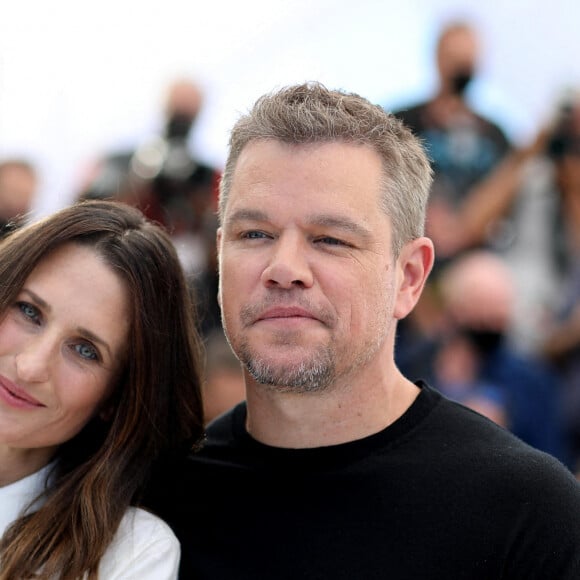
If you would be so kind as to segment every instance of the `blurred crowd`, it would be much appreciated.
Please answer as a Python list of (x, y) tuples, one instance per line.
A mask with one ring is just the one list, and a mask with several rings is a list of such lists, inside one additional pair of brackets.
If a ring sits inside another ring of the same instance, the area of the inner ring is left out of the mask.
[[(394, 113), (420, 135), (431, 159), (435, 178), (428, 213), (426, 234), (434, 240), (437, 258), (429, 284), (412, 316), (400, 322), (396, 356), (401, 371), (412, 379), (424, 379), (451, 398), (477, 410), (532, 445), (554, 455), (580, 476), (580, 95), (570, 93), (554, 106), (554, 117), (527, 146), (514, 146), (496, 121), (479, 114), (471, 105), (467, 89), (478, 74), (481, 52), (477, 28), (459, 21), (442, 29), (434, 57), (439, 83), (434, 95), (422, 103), (410, 103)], [(191, 153), (191, 136), (204, 99), (197, 83), (179, 79), (168, 88), (162, 130), (151, 139), (123, 151), (112, 151), (96, 160), (90, 179), (79, 185), (76, 199), (117, 199), (140, 208), (149, 217), (163, 224), (171, 234), (195, 294), (207, 348), (206, 383), (206, 412), (208, 421), (245, 396), (240, 367), (222, 333), (217, 301), (216, 234), (216, 209), (220, 169), (200, 161)], [(38, 178), (34, 167), (25, 159), (0, 159), (0, 226), (2, 234), (25, 220), (34, 203)]]
[(452, 23), (440, 32), (435, 59), (439, 81), (438, 90), (428, 101), (407, 107), (396, 113), (422, 137), (431, 158), (435, 177), (427, 220), (427, 233), (435, 243), (437, 258), (429, 285), (413, 315), (401, 323), (397, 357), (400, 366), (410, 377), (425, 378), (444, 393), (507, 427), (525, 441), (558, 457), (576, 473), (580, 472), (580, 95), (568, 94), (555, 107), (553, 119), (525, 146), (515, 147), (498, 124), (474, 111), (465, 92), (478, 72), (480, 45), (477, 30), (465, 22)]

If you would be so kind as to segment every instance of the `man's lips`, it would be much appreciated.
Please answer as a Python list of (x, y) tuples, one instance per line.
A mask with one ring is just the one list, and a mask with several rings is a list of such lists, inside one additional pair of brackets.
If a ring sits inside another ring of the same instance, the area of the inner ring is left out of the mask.
[(317, 317), (310, 312), (300, 307), (276, 307), (268, 309), (260, 314), (257, 318), (257, 321), (296, 318), (319, 320)]
[(32, 396), (26, 391), (5, 377), (0, 375), (0, 388), (5, 399), (13, 403), (18, 407), (20, 402), (24, 406), (42, 407), (46, 406)]

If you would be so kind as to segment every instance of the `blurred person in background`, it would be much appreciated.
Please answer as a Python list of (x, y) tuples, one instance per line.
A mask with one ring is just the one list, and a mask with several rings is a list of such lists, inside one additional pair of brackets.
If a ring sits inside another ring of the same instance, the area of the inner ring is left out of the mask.
[(498, 386), (481, 379), (480, 375), (482, 363), (477, 344), (472, 339), (469, 334), (457, 329), (450, 329), (441, 339), (433, 360), (432, 383), (440, 391), (451, 399), (461, 403), (487, 417), (503, 427), (509, 427), (508, 411), (504, 394)]
[(415, 338), (410, 348), (399, 354), (398, 364), (402, 371), (415, 378), (425, 378), (449, 397), (475, 409), (509, 429), (520, 438), (533, 446), (554, 455), (572, 469), (574, 463), (571, 451), (571, 442), (565, 428), (564, 385), (556, 367), (548, 362), (537, 352), (524, 352), (514, 344), (511, 335), (518, 312), (519, 290), (517, 283), (517, 272), (511, 263), (498, 253), (483, 249), (465, 251), (441, 269), (436, 288), (438, 319), (437, 331)]
[(439, 262), (453, 257), (456, 252), (461, 250), (461, 241), (454, 238), (454, 230), (448, 227), (459, 206), (470, 193), (471, 189), (491, 171), (510, 149), (510, 144), (503, 130), (494, 122), (475, 111), (469, 102), (466, 91), (478, 72), (480, 57), (480, 40), (476, 28), (467, 22), (452, 22), (442, 29), (437, 41), (435, 54), (438, 77), (438, 89), (435, 95), (426, 101), (394, 113), (422, 139), (432, 163), (435, 174), (428, 208), (427, 233), (433, 239), (437, 252), (434, 274), (436, 275)]
[(570, 446), (563, 427), (562, 383), (555, 369), (537, 357), (517, 352), (509, 342), (507, 334), (512, 323), (517, 297), (514, 275), (508, 263), (498, 254), (482, 249), (464, 253), (442, 270), (439, 284), (443, 311), (446, 317), (446, 330), (439, 338), (433, 365), (433, 383), (449, 396), (469, 405), (470, 401), (486, 403), (480, 410), (492, 412), (492, 418), (505, 426), (527, 443), (553, 455), (571, 467)]
[(491, 224), (510, 214), (513, 227), (511, 243), (502, 253), (512, 270), (516, 285), (517, 300), (508, 339), (514, 348), (525, 355), (547, 359), (560, 374), (563, 384), (564, 429), (572, 445), (573, 465), (580, 463), (580, 370), (579, 366), (580, 332), (579, 314), (580, 292), (579, 283), (580, 273), (580, 94), (575, 90), (566, 90), (558, 100), (553, 117), (529, 144), (511, 152), (477, 189), (471, 199), (462, 207), (455, 225), (456, 232), (469, 243), (475, 244), (484, 238)]
[(199, 85), (188, 79), (177, 79), (168, 87), (163, 110), (164, 125), (159, 134), (138, 144), (135, 149), (107, 155), (98, 163), (93, 176), (83, 188), (79, 197), (83, 199), (117, 199), (138, 208), (149, 218), (163, 225), (169, 233), (175, 245), (182, 264), (200, 302), (201, 325), (204, 335), (219, 325), (219, 311), (216, 298), (217, 286), (215, 235), (217, 227), (216, 209), (219, 172), (192, 154), (190, 139), (203, 104), (203, 94)]
[(580, 475), (580, 95), (576, 94), (574, 98), (564, 105), (559, 122), (548, 143), (548, 154), (552, 158), (555, 170), (555, 184), (557, 192), (557, 205), (552, 225), (553, 239), (553, 258), (556, 269), (560, 274), (560, 298), (547, 322), (543, 341), (540, 346), (540, 351), (558, 366), (564, 379), (565, 391), (566, 427), (572, 440), (576, 470)]
[(34, 167), (29, 161), (22, 159), (7, 159), (0, 162), (0, 238), (4, 236), (15, 227), (26, 220), (35, 200), (38, 184), (37, 172)]
[(226, 411), (245, 399), (245, 386), (241, 364), (234, 354), (221, 328), (216, 328), (210, 332), (206, 339), (205, 345), (206, 355), (205, 378), (203, 389), (204, 415), (205, 422), (208, 423)]
[(515, 277), (517, 297), (510, 335), (510, 339), (518, 350), (537, 353), (542, 342), (547, 320), (551, 318), (560, 299), (562, 286), (567, 278), (578, 251), (577, 231), (580, 220), (578, 216), (575, 173), (578, 157), (576, 143), (580, 134), (580, 100), (572, 93), (568, 93), (558, 105), (553, 119), (526, 145), (513, 149), (489, 175), (472, 190), (472, 194), (462, 203), (449, 227), (464, 248), (482, 246), (493, 226), (508, 216), (510, 221), (509, 242), (499, 252), (507, 260)]
[(471, 105), (468, 98), (468, 88), (478, 73), (481, 51), (479, 33), (469, 22), (453, 21), (441, 29), (434, 49), (438, 83), (437, 92), (426, 101), (394, 112), (424, 143), (434, 171), (434, 178), (427, 210), (426, 233), (434, 242), (436, 253), (433, 271), (417, 306), (411, 315), (398, 328), (397, 357), (402, 365), (408, 360), (415, 359), (412, 375), (420, 374), (422, 362), (417, 358), (419, 344), (438, 333), (441, 320), (436, 284), (440, 268), (469, 247), (494, 245), (499, 242), (496, 234), (501, 228), (488, 228), (485, 236), (474, 243), (461, 235), (461, 230), (456, 226), (462, 206), (470, 199), (474, 190), (489, 174), (510, 150), (510, 144), (504, 132), (496, 123), (480, 114)]
[(543, 354), (556, 365), (563, 377), (564, 389), (565, 429), (571, 441), (572, 451), (572, 466), (580, 479), (580, 259), (576, 264), (574, 275), (570, 280), (565, 292), (561, 307), (556, 316), (551, 320), (546, 329), (542, 350)]

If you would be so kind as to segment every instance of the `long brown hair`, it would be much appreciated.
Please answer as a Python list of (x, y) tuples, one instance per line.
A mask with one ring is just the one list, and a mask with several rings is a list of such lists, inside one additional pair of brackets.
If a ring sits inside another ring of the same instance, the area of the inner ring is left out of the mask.
[(169, 237), (160, 227), (146, 220), (139, 211), (124, 204), (105, 201), (93, 201), (76, 204), (15, 232), (0, 244), (0, 317), (13, 302), (30, 273), (47, 254), (68, 242), (91, 246), (124, 282), (130, 295), (131, 311), (128, 357), (110, 403), (110, 417), (92, 419), (78, 435), (59, 448), (55, 470), (40, 509), (17, 520), (6, 532), (0, 543), (0, 576), (3, 580), (36, 577), (80, 578), (86, 573), (95, 576), (100, 559), (111, 540), (127, 507), (136, 503), (154, 463), (192, 447), (201, 437), (203, 430), (201, 394), (201, 341), (196, 329), (194, 310), (188, 285)]

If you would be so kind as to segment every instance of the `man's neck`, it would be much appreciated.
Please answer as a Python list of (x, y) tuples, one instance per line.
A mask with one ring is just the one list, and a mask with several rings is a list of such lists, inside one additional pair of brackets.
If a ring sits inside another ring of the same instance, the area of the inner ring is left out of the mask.
[(277, 393), (274, 388), (253, 384), (248, 384), (248, 415), (246, 429), (256, 440), (272, 446), (288, 448), (312, 448), (339, 444), (360, 439), (381, 431), (401, 416), (412, 405), (420, 390), (397, 371), (391, 379), (368, 383), (362, 388), (363, 383), (359, 382), (351, 387), (332, 388), (320, 393)]

